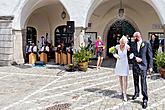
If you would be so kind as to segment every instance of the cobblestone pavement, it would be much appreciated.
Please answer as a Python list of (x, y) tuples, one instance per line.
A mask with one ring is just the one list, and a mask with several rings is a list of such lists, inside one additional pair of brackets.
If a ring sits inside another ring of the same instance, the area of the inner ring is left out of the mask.
[[(142, 109), (141, 105), (142, 97), (141, 95), (137, 100), (133, 101), (130, 99), (134, 92), (131, 70), (130, 69), (128, 92), (128, 98), (129, 98), (128, 102), (123, 102), (119, 93), (120, 89), (118, 78), (115, 76), (113, 68), (103, 67), (99, 70), (97, 70), (94, 68), (89, 68), (87, 72), (82, 72), (78, 71), (74, 72), (66, 72), (63, 67), (60, 67), (56, 65), (49, 65), (45, 67), (32, 67), (27, 65), (23, 66), (19, 65), (19, 66), (0, 67), (0, 109), (3, 110), (140, 110)], [(147, 110), (165, 110), (165, 79), (159, 78), (147, 78), (149, 99), (148, 106)]]

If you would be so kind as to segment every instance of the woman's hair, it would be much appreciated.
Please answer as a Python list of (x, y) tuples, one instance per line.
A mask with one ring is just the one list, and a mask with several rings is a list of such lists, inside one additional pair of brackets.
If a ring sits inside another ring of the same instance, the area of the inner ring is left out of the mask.
[(127, 37), (123, 35), (120, 40), (120, 43), (122, 40), (125, 44), (129, 42), (128, 41)]
[(157, 38), (158, 40), (158, 36), (156, 34), (152, 33), (151, 36), (151, 40), (153, 35), (154, 35), (156, 40)]
[(98, 36), (97, 39), (101, 39), (101, 36)]

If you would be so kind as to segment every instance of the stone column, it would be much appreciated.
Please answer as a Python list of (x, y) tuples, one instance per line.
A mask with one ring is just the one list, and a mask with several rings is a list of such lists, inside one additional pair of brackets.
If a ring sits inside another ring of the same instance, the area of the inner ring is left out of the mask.
[[(163, 27), (164, 33), (164, 43), (165, 41), (165, 24), (161, 27)], [(165, 42), (164, 44), (164, 53), (165, 51)]]
[(12, 16), (0, 16), (0, 64), (1, 66), (8, 65), (12, 62), (10, 61), (13, 61), (13, 53), (14, 55), (13, 47), (13, 43), (14, 45), (13, 41), (12, 28), (12, 21), (14, 17)]
[(13, 54), (14, 60), (14, 61), (18, 63), (19, 64), (24, 63), (25, 52), (26, 38), (26, 30), (25, 29), (21, 30), (13, 30), (14, 42), (13, 40), (14, 44), (14, 46), (13, 46), (14, 48), (13, 52), (14, 50), (14, 56)]
[(83, 39), (85, 32), (85, 28), (81, 27), (76, 27), (74, 37), (74, 49), (79, 49), (79, 47), (81, 44), (84, 45), (84, 37)]

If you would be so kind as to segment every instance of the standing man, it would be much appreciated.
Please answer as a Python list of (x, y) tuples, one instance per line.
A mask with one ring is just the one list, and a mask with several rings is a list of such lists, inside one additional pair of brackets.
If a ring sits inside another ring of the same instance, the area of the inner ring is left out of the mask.
[(43, 45), (40, 51), (43, 52), (47, 53), (48, 54), (50, 50), (48, 45), (46, 44), (44, 45)]
[(43, 35), (40, 39), (40, 48), (39, 46), (40, 50), (45, 44), (46, 46), (46, 41)]
[(138, 96), (139, 98), (139, 77), (141, 77), (141, 90), (143, 97), (143, 99), (142, 108), (146, 109), (148, 100), (147, 85), (146, 79), (147, 75), (147, 69), (149, 69), (149, 71), (152, 71), (153, 66), (153, 62), (152, 51), (150, 43), (142, 40), (141, 33), (139, 32), (135, 32), (133, 35), (133, 36), (135, 40), (132, 44), (130, 49), (130, 53), (131, 53), (129, 57), (134, 61), (132, 61), (133, 63), (133, 72), (134, 86), (135, 90), (134, 94), (132, 98), (134, 101)]
[(30, 44), (29, 42), (26, 46), (25, 53), (26, 51), (25, 59), (25, 63), (28, 63), (29, 61), (30, 48)]
[(39, 56), (37, 55), (38, 49), (34, 42), (32, 43), (31, 52), (35, 54), (36, 54), (37, 58)]

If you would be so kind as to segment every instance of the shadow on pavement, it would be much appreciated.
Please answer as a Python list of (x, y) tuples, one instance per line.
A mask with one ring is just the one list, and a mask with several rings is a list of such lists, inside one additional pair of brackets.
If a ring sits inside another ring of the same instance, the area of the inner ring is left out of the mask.
[(149, 74), (148, 73), (147, 78), (150, 78), (152, 80), (156, 80), (161, 78), (160, 73), (152, 73), (154, 74)]
[(134, 100), (130, 102), (138, 104), (142, 105), (142, 101), (136, 100)]
[(65, 103), (63, 104), (57, 104), (50, 107), (46, 108), (46, 110), (69, 110), (69, 107), (72, 105), (69, 103)]
[(110, 98), (114, 97), (112, 98), (118, 98), (116, 96), (118, 95), (114, 95), (118, 93), (117, 92), (116, 90), (110, 90), (108, 89), (102, 90), (99, 88), (87, 88), (89, 89), (84, 89), (84, 91), (91, 92), (92, 92), (100, 96), (112, 97)]
[[(103, 61), (102, 65), (101, 66), (101, 67), (114, 68), (115, 68), (116, 60), (115, 58), (104, 58)], [(89, 64), (89, 65), (93, 65), (93, 67), (91, 66), (90, 66), (92, 70), (94, 67), (95, 66), (96, 68), (97, 63), (97, 59), (94, 59), (90, 61)]]
[(17, 65), (12, 65), (15, 67), (22, 69), (32, 68), (33, 67), (29, 65), (19, 64)]
[(106, 89), (108, 90), (101, 90), (98, 92), (97, 93), (101, 94), (103, 96), (107, 96), (111, 97), (118, 92), (116, 90), (112, 90)]
[(86, 88), (88, 89), (84, 89), (84, 91), (91, 92), (95, 92), (101, 90), (100, 88)]

